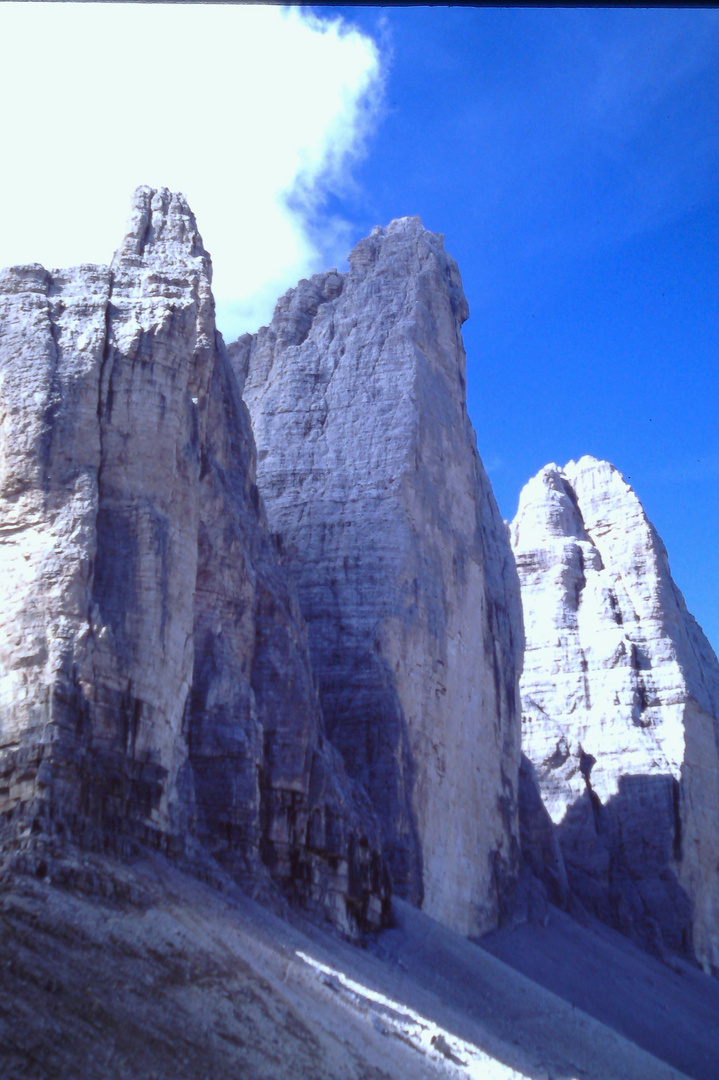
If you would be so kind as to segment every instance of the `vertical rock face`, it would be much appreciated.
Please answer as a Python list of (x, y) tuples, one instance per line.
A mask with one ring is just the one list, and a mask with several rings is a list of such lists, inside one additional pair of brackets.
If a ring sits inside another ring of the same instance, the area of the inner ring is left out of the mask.
[(525, 486), (511, 533), (522, 589), (527, 645), (522, 683), (523, 749), (535, 765), (545, 803), (557, 826), (572, 889), (603, 918), (652, 945), (659, 941), (694, 954), (708, 968), (719, 969), (719, 662), (672, 580), (664, 547), (634, 493), (611, 464), (586, 457), (563, 468), (550, 464)]
[(516, 808), (519, 753), (518, 675), (522, 644), (519, 591), (507, 536), (479, 458), (465, 403), (465, 359), (460, 330), (468, 312), (456, 264), (444, 251), (442, 237), (425, 231), (418, 218), (404, 218), (376, 230), (353, 250), (347, 275), (332, 271), (302, 282), (278, 302), (271, 325), (230, 347), (252, 418), (258, 449), (258, 483), (299, 592), (329, 737), (342, 753), (349, 773), (364, 785), (380, 818), (396, 890), (454, 929), (473, 934), (496, 924), (500, 891), (515, 871), (518, 849)]
[(568, 880), (556, 830), (543, 801), (535, 769), (526, 755), (522, 752), (519, 773), (518, 802), (521, 852), (523, 865), (541, 885), (546, 898), (558, 907), (565, 908), (568, 902)]
[(298, 603), (268, 532), (255, 485), (254, 445), (248, 415), (214, 321), (210, 264), (191, 212), (181, 196), (141, 187), (136, 194), (129, 231), (110, 268), (88, 267), (50, 273), (36, 265), (6, 270), (0, 279), (0, 597), (0, 807), (7, 834), (42, 828), (98, 843), (122, 843), (129, 835), (177, 847), (190, 832), (235, 873), (257, 873), (262, 859), (279, 881), (305, 901), (320, 905), (348, 929), (381, 920), (386, 887), (374, 845), (372, 812), (344, 774), (339, 755), (326, 742)]

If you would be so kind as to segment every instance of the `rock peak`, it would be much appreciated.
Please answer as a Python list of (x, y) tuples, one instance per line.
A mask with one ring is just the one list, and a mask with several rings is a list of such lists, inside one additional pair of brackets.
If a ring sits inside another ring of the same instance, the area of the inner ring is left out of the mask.
[(424, 241), (444, 252), (444, 235), (432, 232), (424, 227), (421, 218), (417, 215), (394, 218), (385, 226), (375, 225), (369, 235), (358, 242), (350, 257), (350, 263), (355, 250), (369, 244), (391, 242), (392, 244)]
[[(445, 251), (443, 235), (425, 229), (418, 215), (393, 219), (386, 227), (375, 226), (369, 235), (358, 242), (348, 257), (350, 266), (349, 277), (353, 279), (364, 278), (376, 274), (381, 277), (386, 275), (398, 281), (397, 292), (401, 292), (400, 281), (407, 282), (415, 292), (425, 294), (432, 291), (439, 295), (446, 289), (449, 293), (453, 312), (461, 325), (470, 316), (457, 262)], [(426, 296), (419, 302), (424, 305)]]
[(479, 458), (465, 403), (465, 358), (460, 327), (468, 312), (457, 264), (445, 251), (443, 238), (424, 229), (419, 217), (407, 217), (375, 229), (352, 252), (347, 276), (315, 277), (282, 298), (271, 325), (235, 348), (258, 445), (258, 481), (272, 530), (280, 535), (308, 626), (313, 667), (317, 675), (329, 739), (343, 754), (349, 773), (365, 787), (379, 815), (397, 892), (455, 929), (475, 934), (497, 924), (500, 898), (515, 875), (518, 852), (517, 795), (519, 714), (516, 685), (521, 656), (521, 618), (516, 574), (505, 531)]
[(624, 478), (621, 472), (610, 462), (604, 459), (597, 458), (591, 455), (584, 455), (577, 460), (570, 460), (560, 471), (568, 478), (576, 478), (581, 475), (602, 478), (601, 482), (608, 480), (612, 483), (618, 482), (629, 491), (632, 491), (631, 487)]
[(377, 850), (377, 828), (366, 797), (348, 778), (337, 752), (325, 740), (302, 616), (267, 526), (255, 480), (255, 450), (250, 421), (214, 319), (209, 260), (186, 199), (165, 189), (142, 187), (135, 192), (130, 223), (111, 268), (86, 266), (52, 275), (36, 266), (0, 274), (0, 513), (9, 528), (0, 538), (0, 850), (21, 850), (29, 865), (60, 832), (70, 842), (123, 853), (145, 843), (185, 857), (204, 875), (222, 870), (257, 887), (271, 879), (295, 899), (323, 912), (349, 935), (386, 918), (389, 880)]
[(151, 260), (161, 259), (166, 262), (186, 262), (191, 259), (201, 259), (206, 263), (205, 270), (211, 274), (209, 255), (205, 248), (193, 213), (184, 195), (163, 187), (158, 189), (143, 185), (135, 190), (124, 239), (115, 255), (112, 267), (129, 260), (134, 266), (138, 259)]
[(547, 466), (525, 485), (511, 532), (522, 591), (527, 646), (522, 681), (523, 747), (536, 769), (545, 804), (557, 826), (571, 888), (597, 915), (653, 948), (658, 942), (691, 953), (708, 968), (719, 968), (719, 846), (715, 825), (719, 793), (719, 663), (671, 577), (666, 551), (634, 491), (612, 464), (586, 455), (562, 468)]
[(429, 232), (425, 228), (419, 215), (410, 215), (392, 219), (385, 230), (389, 234), (402, 232), (411, 233), (422, 233)]

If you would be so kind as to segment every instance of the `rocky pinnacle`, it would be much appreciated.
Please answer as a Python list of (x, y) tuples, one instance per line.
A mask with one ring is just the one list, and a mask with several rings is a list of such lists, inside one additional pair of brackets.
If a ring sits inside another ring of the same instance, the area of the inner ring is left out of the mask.
[(329, 737), (340, 750), (349, 773), (365, 787), (379, 816), (396, 890), (454, 929), (474, 934), (496, 924), (502, 898), (517, 869), (517, 782), (519, 755), (519, 709), (517, 682), (523, 648), (518, 582), (505, 529), (478, 454), (465, 403), (465, 357), (460, 327), (469, 314), (456, 263), (445, 251), (442, 237), (427, 231), (415, 216), (375, 229), (352, 250), (348, 274), (331, 271), (301, 282), (278, 302), (271, 325), (230, 347), (252, 418), (258, 449), (258, 485), (300, 597)]
[(9, 269), (0, 276), (0, 794), (4, 843), (42, 845), (65, 835), (76, 842), (122, 850), (138, 842), (212, 857), (238, 878), (258, 882), (269, 874), (297, 899), (321, 909), (347, 931), (382, 922), (387, 895), (372, 811), (326, 738), (309, 659), (306, 632), (292, 584), (281, 566), (255, 486), (255, 449), (248, 415), (214, 319), (210, 260), (185, 199), (169, 190), (137, 190), (127, 234), (111, 265), (49, 272), (36, 265)]
[(672, 579), (664, 547), (635, 494), (611, 464), (587, 456), (562, 468), (549, 464), (525, 486), (511, 532), (522, 588), (527, 646), (522, 684), (523, 748), (537, 770), (544, 800), (558, 829), (571, 887), (583, 902), (609, 922), (656, 948), (666, 946), (695, 955), (708, 969), (719, 968), (719, 664)]

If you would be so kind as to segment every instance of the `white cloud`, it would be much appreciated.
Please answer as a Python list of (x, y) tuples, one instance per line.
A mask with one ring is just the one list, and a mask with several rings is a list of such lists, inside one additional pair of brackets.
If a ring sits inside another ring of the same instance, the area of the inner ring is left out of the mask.
[(108, 262), (121, 239), (133, 188), (143, 183), (185, 192), (213, 258), (219, 327), (231, 338), (268, 320), (277, 295), (304, 275), (323, 268), (320, 259), (346, 256), (347, 233), (341, 221), (318, 222), (324, 192), (341, 188), (376, 121), (381, 93), (381, 64), (375, 43), (354, 28), (293, 9), (246, 5), (94, 4), (1, 3), (0, 8), (0, 117), (4, 166), (0, 173), (0, 203), (5, 211), (0, 243), (0, 265), (38, 261), (49, 267), (85, 262)]

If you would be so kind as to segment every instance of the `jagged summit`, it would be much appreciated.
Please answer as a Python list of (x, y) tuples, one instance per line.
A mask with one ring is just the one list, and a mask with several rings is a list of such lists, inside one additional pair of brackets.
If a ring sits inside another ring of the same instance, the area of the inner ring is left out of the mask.
[(211, 263), (198, 229), (195, 217), (183, 195), (165, 188), (155, 189), (148, 186), (139, 186), (134, 193), (125, 236), (113, 259), (113, 266), (133, 257), (147, 259), (151, 258), (168, 262), (182, 261), (192, 257), (207, 261), (202, 267), (211, 280)]
[(656, 944), (657, 935), (675, 948), (693, 951), (705, 963), (719, 968), (719, 662), (671, 577), (666, 550), (632, 489), (613, 465), (587, 456), (562, 468), (547, 465), (524, 487), (511, 533), (521, 584), (527, 642), (522, 680), (523, 747), (537, 769), (543, 796), (559, 832), (572, 888), (605, 919)]
[(445, 251), (443, 235), (426, 230), (418, 216), (394, 219), (387, 227), (375, 226), (369, 236), (358, 242), (348, 257), (350, 266), (349, 277), (361, 279), (372, 273), (372, 267), (378, 263), (382, 266), (381, 273), (395, 273), (399, 281), (411, 281), (417, 302), (432, 308), (430, 293), (426, 289), (447, 291), (459, 326), (469, 317), (469, 310), (457, 264)]
[[(365, 278), (381, 255), (383, 264), (397, 258), (396, 271), (400, 278), (406, 277), (408, 272), (420, 273), (423, 258), (432, 253), (442, 265), (461, 325), (470, 315), (457, 264), (444, 250), (444, 235), (427, 231), (417, 215), (393, 219), (386, 227), (374, 226), (369, 235), (358, 242), (348, 256), (349, 270), (340, 272), (336, 267), (300, 280), (297, 285), (288, 289), (277, 301), (270, 324), (259, 329), (257, 335), (269, 333), (277, 336), (283, 345), (301, 344), (320, 306), (329, 301), (336, 299), (350, 281)], [(246, 333), (228, 347), (234, 356), (240, 376), (244, 377), (245, 350), (256, 335)], [(417, 258), (410, 271), (405, 257), (408, 249), (415, 246)]]

